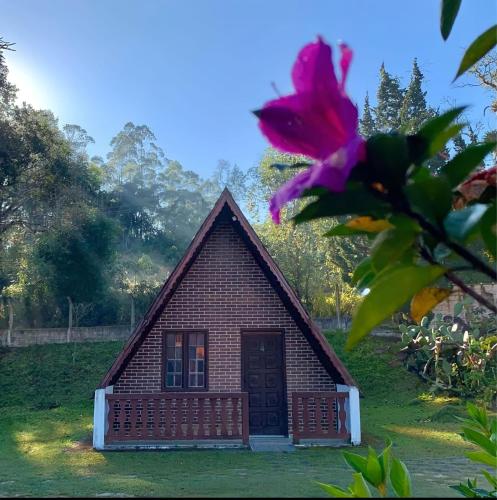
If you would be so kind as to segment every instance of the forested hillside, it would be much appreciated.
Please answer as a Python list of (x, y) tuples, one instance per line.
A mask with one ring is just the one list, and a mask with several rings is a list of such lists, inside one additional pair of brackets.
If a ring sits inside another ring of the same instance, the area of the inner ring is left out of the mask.
[[(185, 169), (177, 159), (171, 159), (160, 144), (167, 143), (167, 138), (157, 138), (147, 125), (128, 122), (113, 137), (103, 157), (89, 156), (88, 149), (94, 141), (90, 132), (75, 124), (61, 124), (49, 110), (41, 110), (16, 102), (16, 87), (10, 83), (3, 53), (14, 48), (0, 39), (0, 326), (6, 328), (10, 319), (15, 327), (66, 326), (71, 310), (73, 325), (135, 323), (144, 313), (153, 297), (181, 256), (197, 229), (224, 187), (229, 188), (306, 306), (316, 315), (350, 312), (358, 297), (350, 284), (351, 270), (364, 257), (368, 241), (359, 236), (356, 240), (319, 237), (329, 229), (331, 223), (318, 221), (296, 227), (290, 222), (275, 227), (268, 216), (267, 199), (293, 172), (273, 167), (275, 163), (295, 163), (302, 159), (267, 150), (258, 165), (243, 168), (221, 159), (210, 178), (203, 178), (193, 171)], [(410, 81), (406, 88), (382, 66), (375, 106), (366, 97), (361, 124), (363, 134), (367, 136), (378, 130), (409, 129), (439, 111), (429, 104), (422, 86), (423, 76), (415, 60)], [(443, 152), (447, 158), (465, 143), (478, 140), (478, 127), (470, 128), (470, 135), (457, 137), (451, 149)], [(298, 201), (284, 213), (287, 220), (299, 210)]]

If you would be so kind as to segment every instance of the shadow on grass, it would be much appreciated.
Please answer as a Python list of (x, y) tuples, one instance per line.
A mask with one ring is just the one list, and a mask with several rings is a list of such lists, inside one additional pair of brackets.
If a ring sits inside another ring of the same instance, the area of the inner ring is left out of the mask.
[[(164, 452), (96, 452), (91, 447), (91, 408), (62, 408), (28, 413), (23, 409), (12, 410), (0, 419), (4, 431), (0, 440), (0, 495), (59, 495), (80, 496), (84, 495), (191, 496), (325, 496), (314, 481), (331, 482), (344, 486), (348, 484), (351, 476), (349, 468), (344, 463), (340, 449), (315, 449), (299, 450), (294, 453), (254, 453), (244, 450), (174, 451)], [(417, 441), (417, 450), (429, 451), (438, 440), (444, 442), (446, 437), (435, 432), (421, 433), (414, 428), (397, 424), (384, 427), (399, 436), (396, 454), (412, 448), (412, 442)], [(437, 486), (424, 480), (418, 486), (424, 493), (450, 494), (444, 485)], [(364, 454), (365, 448), (354, 450)], [(423, 487), (425, 483), (430, 485), (429, 491)], [(460, 447), (458, 455), (462, 455)]]

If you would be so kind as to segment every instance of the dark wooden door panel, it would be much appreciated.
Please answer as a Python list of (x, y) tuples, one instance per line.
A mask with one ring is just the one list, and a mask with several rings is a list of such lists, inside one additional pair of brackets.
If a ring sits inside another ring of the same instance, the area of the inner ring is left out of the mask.
[(243, 333), (242, 338), (242, 364), (243, 390), (249, 393), (249, 422), (250, 434), (257, 435), (276, 435), (287, 434), (287, 413), (285, 393), (283, 362), (283, 348), (282, 335), (278, 334), (251, 333)]

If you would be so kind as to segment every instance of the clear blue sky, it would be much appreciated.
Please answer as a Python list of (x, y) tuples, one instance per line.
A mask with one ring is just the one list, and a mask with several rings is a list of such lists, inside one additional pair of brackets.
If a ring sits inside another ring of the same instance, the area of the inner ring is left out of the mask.
[(282, 94), (291, 91), (290, 70), (299, 48), (320, 34), (333, 43), (343, 39), (355, 50), (355, 56), (348, 82), (349, 93), (361, 106), (366, 92), (375, 93), (380, 63), (407, 83), (413, 58), (417, 57), (424, 74), (431, 104), (447, 106), (447, 101), (473, 104), (471, 119), (482, 119), (488, 127), (491, 115), (482, 116), (489, 97), (477, 87), (458, 88), (450, 83), (466, 46), (497, 18), (497, 9), (495, 0), (465, 0), (449, 41), (443, 43), (438, 28), (439, 0), (402, 1), (398, 0), (287, 0), (281, 1), (259, 0), (112, 0), (0, 0), (0, 35), (16, 44), (16, 52), (7, 55), (14, 82), (20, 87), (22, 98), (53, 111), (62, 123), (78, 123), (96, 139), (92, 154), (106, 154), (110, 140), (127, 121), (150, 126), (167, 156), (205, 176), (210, 174), (221, 157), (246, 169), (258, 161), (266, 145), (250, 112), (275, 96), (270, 83), (274, 81)]

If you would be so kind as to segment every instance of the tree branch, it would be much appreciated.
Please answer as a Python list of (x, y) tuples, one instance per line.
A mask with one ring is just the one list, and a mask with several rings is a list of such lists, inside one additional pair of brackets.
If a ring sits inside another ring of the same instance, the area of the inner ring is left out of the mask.
[(467, 285), (458, 277), (451, 271), (446, 271), (445, 275), (449, 281), (458, 286), (459, 288), (472, 297), (478, 302), (484, 306), (495, 314), (497, 314), (497, 307), (491, 302), (481, 295), (476, 292), (470, 287)]
[[(481, 295), (476, 292), (469, 286), (464, 283), (459, 277), (454, 274), (453, 270), (448, 270), (443, 274), (448, 280), (458, 287), (467, 294), (474, 298), (476, 301), (491, 311), (495, 314), (497, 314), (497, 309), (496, 305), (491, 302)], [(425, 248), (421, 246), (420, 251), (421, 256), (427, 261), (432, 264), (439, 265), (431, 255), (429, 251)]]
[(405, 213), (419, 222), (420, 226), (468, 262), (477, 270), (488, 276), (494, 280), (497, 280), (497, 271), (482, 261), (463, 246), (449, 239), (444, 232), (434, 226), (421, 215), (414, 212), (409, 208), (405, 208)]

